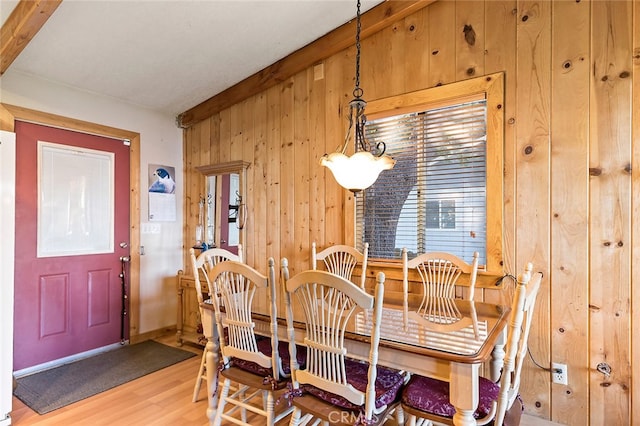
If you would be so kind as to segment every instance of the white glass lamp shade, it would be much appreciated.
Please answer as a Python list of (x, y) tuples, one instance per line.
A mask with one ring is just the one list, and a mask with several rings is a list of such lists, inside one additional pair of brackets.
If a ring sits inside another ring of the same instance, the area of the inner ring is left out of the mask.
[(376, 180), (381, 172), (393, 168), (395, 164), (395, 160), (390, 157), (385, 155), (377, 157), (366, 151), (359, 151), (349, 157), (339, 152), (334, 152), (330, 154), (326, 154), (320, 159), (320, 164), (329, 168), (332, 172), (339, 185), (353, 192), (358, 192), (371, 186)]

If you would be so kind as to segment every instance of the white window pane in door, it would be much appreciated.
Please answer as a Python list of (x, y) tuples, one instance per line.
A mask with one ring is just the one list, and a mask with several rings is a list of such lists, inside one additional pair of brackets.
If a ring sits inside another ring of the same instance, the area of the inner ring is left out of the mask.
[(114, 164), (115, 158), (113, 153), (39, 141), (38, 146), (38, 218), (37, 253), (38, 257), (47, 257), (110, 253), (114, 252)]

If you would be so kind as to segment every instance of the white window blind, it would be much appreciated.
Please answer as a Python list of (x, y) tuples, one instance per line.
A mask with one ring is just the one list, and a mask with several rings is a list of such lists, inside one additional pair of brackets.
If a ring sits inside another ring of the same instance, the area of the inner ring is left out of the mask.
[(373, 258), (400, 258), (402, 248), (406, 246), (410, 257), (429, 251), (448, 251), (470, 262), (474, 251), (480, 252), (480, 264), (486, 263), (486, 194), (486, 133), (487, 111), (486, 100), (482, 99), (378, 119), (368, 122), (365, 130), (368, 141), (374, 145), (382, 140), (386, 145), (386, 152), (397, 161), (394, 168), (381, 174), (375, 184), (356, 196), (356, 239), (360, 250), (365, 242), (369, 242), (369, 256)]

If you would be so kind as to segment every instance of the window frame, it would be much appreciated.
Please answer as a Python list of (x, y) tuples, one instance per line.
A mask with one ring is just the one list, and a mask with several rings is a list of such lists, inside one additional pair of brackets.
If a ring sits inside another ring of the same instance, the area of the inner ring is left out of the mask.
[[(503, 269), (503, 250), (504, 156), (504, 73), (497, 73), (380, 99), (368, 101), (366, 109), (367, 120), (372, 120), (409, 113), (422, 109), (432, 109), (452, 102), (461, 103), (481, 97), (486, 99), (487, 114), (486, 169), (486, 186), (487, 190), (486, 207), (486, 265), (482, 265), (487, 272), (501, 273)], [(351, 230), (355, 242), (357, 230), (355, 196), (351, 204), (352, 213)], [(380, 259), (380, 261), (387, 261), (390, 259)]]

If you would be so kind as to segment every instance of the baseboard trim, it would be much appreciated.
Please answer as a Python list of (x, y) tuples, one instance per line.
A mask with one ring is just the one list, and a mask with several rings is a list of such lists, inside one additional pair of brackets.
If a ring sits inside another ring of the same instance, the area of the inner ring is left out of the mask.
[(174, 324), (173, 326), (165, 327), (158, 329), (139, 334), (134, 336), (130, 336), (130, 340), (131, 344), (139, 343), (143, 341), (155, 339), (166, 334), (171, 333), (175, 334), (177, 332), (177, 328)]
[(123, 345), (128, 343), (128, 341), (124, 341), (123, 343), (116, 343), (76, 354), (65, 357), (15, 371), (14, 370), (13, 375), (16, 379), (22, 377), (39, 372), (53, 368), (102, 353), (115, 349)]
[(175, 334), (177, 329), (176, 326), (170, 326), (132, 336), (127, 340), (122, 343), (116, 343), (76, 354), (55, 360), (18, 370), (13, 372), (13, 377), (18, 378), (53, 368), (88, 357), (96, 355), (100, 353), (115, 349), (127, 343), (133, 344), (157, 338), (168, 333), (172, 333)]

